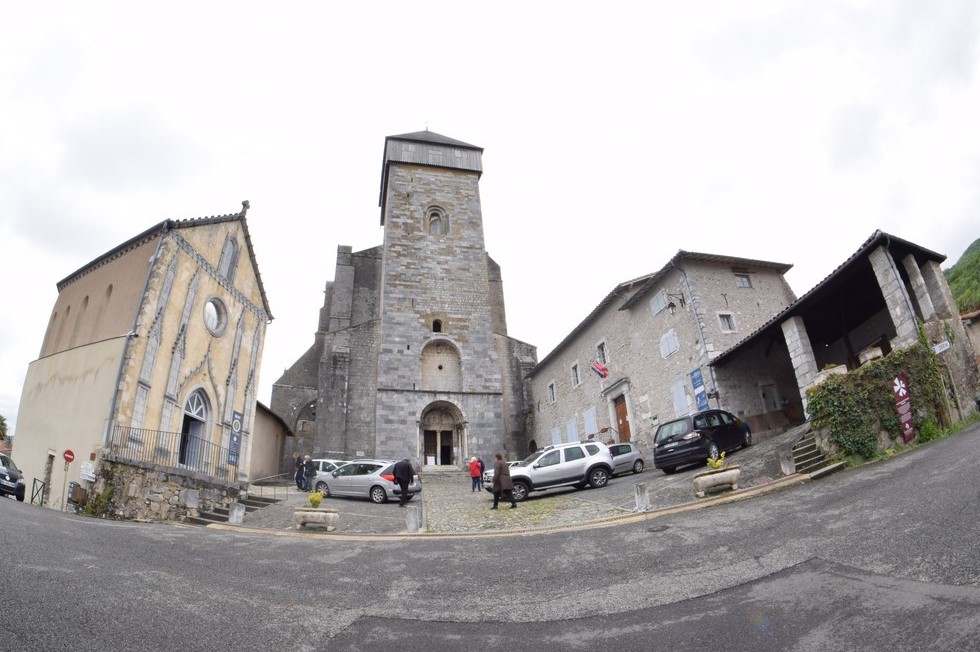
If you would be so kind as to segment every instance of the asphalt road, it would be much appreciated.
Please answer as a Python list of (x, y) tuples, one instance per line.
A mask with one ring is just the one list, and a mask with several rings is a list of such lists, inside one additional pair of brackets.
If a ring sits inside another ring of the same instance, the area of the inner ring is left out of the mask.
[(22, 650), (457, 650), (478, 648), (520, 650), (979, 650), (980, 642), (980, 482), (976, 472), (980, 424), (896, 458), (742, 501), (679, 513), (650, 515), (613, 526), (552, 531), (469, 535), (319, 537), (311, 535), (112, 522), (64, 514), (9, 500), (0, 500), (1, 587), (0, 638), (6, 648)]

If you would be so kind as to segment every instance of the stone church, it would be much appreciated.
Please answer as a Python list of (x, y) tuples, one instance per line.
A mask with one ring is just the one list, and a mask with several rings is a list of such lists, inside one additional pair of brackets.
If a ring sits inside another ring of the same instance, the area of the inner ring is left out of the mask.
[(528, 398), (523, 378), (536, 364), (536, 348), (507, 336), (501, 269), (486, 252), (479, 189), (482, 172), (482, 148), (427, 131), (386, 137), (379, 204), (384, 244), (354, 253), (349, 246), (338, 246), (334, 280), (326, 283), (324, 300), (312, 346), (274, 383), (270, 408), (293, 430), (292, 447), (287, 444), (281, 464), (288, 471), (294, 453), (352, 457), (410, 458), (426, 466), (458, 466), (475, 454), (487, 459), (499, 450), (509, 459), (526, 453)]

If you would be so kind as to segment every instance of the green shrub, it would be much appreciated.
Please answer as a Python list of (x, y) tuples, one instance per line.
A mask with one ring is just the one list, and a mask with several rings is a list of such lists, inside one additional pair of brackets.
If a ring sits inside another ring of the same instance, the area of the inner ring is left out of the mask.
[(912, 401), (913, 423), (918, 427), (920, 441), (929, 441), (923, 438), (923, 428), (927, 437), (935, 437), (942, 410), (942, 382), (938, 361), (920, 333), (920, 344), (890, 354), (882, 358), (868, 362), (860, 368), (845, 375), (834, 376), (808, 391), (808, 408), (815, 427), (828, 429), (832, 444), (836, 445), (844, 456), (859, 456), (865, 459), (875, 458), (878, 454), (878, 437), (883, 431), (890, 439), (901, 441), (902, 428), (896, 408), (892, 386), (896, 376), (902, 374), (907, 378)]

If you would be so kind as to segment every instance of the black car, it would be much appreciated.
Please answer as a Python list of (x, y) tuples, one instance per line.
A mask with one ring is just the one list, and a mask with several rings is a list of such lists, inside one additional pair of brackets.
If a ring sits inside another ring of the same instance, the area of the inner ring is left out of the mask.
[(11, 458), (5, 454), (0, 453), (0, 496), (5, 494), (16, 497), (18, 501), (25, 501), (25, 482), (21, 472)]
[(717, 459), (721, 452), (749, 446), (753, 443), (749, 425), (727, 411), (714, 409), (700, 412), (664, 423), (658, 429), (655, 436), (654, 451), (654, 466), (668, 474), (673, 473), (678, 467), (692, 464), (705, 463), (708, 458)]

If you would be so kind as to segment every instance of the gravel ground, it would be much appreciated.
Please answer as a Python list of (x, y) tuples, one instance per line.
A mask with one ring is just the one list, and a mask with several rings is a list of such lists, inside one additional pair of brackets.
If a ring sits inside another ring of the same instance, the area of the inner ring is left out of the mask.
[[(693, 467), (670, 476), (650, 468), (639, 475), (627, 474), (614, 479), (602, 490), (562, 489), (531, 494), (513, 510), (505, 503), (497, 510), (490, 510), (492, 495), (485, 491), (471, 492), (468, 472), (453, 469), (422, 473), (423, 492), (410, 503), (413, 514), (398, 507), (396, 499), (377, 506), (366, 499), (340, 498), (325, 499), (322, 506), (337, 508), (340, 518), (335, 534), (404, 534), (409, 532), (409, 522), (421, 523), (419, 531), (431, 533), (475, 533), (568, 527), (635, 514), (636, 484), (645, 483), (651, 502), (651, 509), (665, 509), (698, 502), (693, 494), (691, 478), (704, 467)], [(757, 437), (752, 447), (729, 454), (728, 461), (741, 467), (740, 491), (762, 486), (782, 478), (779, 457), (790, 452), (793, 444), (800, 437), (801, 429), (794, 429), (777, 435)], [(268, 487), (261, 490), (267, 495), (279, 498), (281, 502), (247, 514), (242, 522), (244, 527), (294, 532), (293, 508), (307, 504), (308, 494), (291, 487)]]

